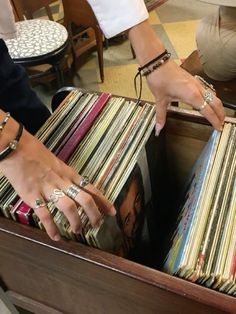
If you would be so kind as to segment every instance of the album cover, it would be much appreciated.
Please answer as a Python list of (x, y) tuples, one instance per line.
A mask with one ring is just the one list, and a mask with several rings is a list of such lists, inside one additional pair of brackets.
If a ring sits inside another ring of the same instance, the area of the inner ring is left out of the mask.
[(184, 276), (188, 269), (187, 259), (191, 251), (190, 241), (195, 238), (195, 229), (201, 227), (196, 222), (199, 215), (198, 210), (199, 207), (203, 201), (203, 195), (207, 186), (220, 138), (220, 134), (216, 131), (214, 131), (198, 159), (191, 172), (185, 186), (184, 198), (182, 202), (182, 207), (176, 226), (177, 224), (176, 230), (173, 236), (172, 241), (171, 248), (164, 264), (164, 270), (172, 274), (178, 273), (179, 275)]
[(94, 229), (92, 234), (99, 248), (114, 253), (118, 255), (127, 257), (141, 245), (143, 241), (148, 241), (149, 236), (147, 228), (144, 230), (147, 209), (152, 205), (152, 197), (150, 177), (145, 147), (143, 147), (138, 159), (127, 178), (125, 175), (122, 180), (122, 187), (114, 203), (117, 213), (116, 217), (104, 217), (104, 221), (99, 228)]

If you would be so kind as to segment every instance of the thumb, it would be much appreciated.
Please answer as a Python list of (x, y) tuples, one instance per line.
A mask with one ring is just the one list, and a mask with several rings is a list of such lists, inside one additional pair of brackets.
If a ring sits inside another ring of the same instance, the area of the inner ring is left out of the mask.
[(155, 134), (157, 137), (164, 126), (166, 121), (166, 116), (167, 112), (168, 102), (164, 101), (156, 103), (156, 123), (155, 130)]

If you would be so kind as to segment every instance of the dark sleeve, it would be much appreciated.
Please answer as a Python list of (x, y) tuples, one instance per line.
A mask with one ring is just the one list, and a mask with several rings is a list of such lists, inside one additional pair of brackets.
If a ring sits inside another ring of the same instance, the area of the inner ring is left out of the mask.
[(5, 111), (9, 111), (14, 118), (18, 121), (22, 123), (27, 130), (33, 134), (37, 131), (50, 115), (50, 111), (48, 109), (41, 101), (31, 87), (26, 73), (23, 67), (14, 63), (9, 55), (8, 50), (3, 40), (0, 38), (0, 108)]

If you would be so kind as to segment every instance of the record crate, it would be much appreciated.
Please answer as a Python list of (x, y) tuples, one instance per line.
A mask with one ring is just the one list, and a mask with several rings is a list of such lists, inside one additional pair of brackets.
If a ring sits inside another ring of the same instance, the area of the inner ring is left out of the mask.
[[(168, 236), (177, 216), (176, 206), (179, 193), (189, 172), (211, 134), (212, 128), (202, 116), (197, 112), (175, 107), (169, 107), (165, 129), (161, 132), (160, 137), (150, 136), (149, 143), (152, 168), (151, 177), (154, 200), (154, 209), (150, 216), (151, 241), (147, 254), (148, 258), (144, 262), (143, 257), (136, 256), (135, 260), (126, 259), (74, 241), (62, 240), (58, 242), (51, 241), (45, 232), (39, 229), (26, 226), (0, 216), (0, 283), (14, 304), (34, 313), (81, 313), (110, 313), (114, 314), (135, 313), (155, 314), (174, 313), (187, 314), (208, 313), (215, 314), (236, 313), (236, 298), (167, 274), (161, 271), (160, 261), (166, 252), (165, 246), (168, 242)], [(230, 122), (236, 123), (236, 118), (225, 118)]]

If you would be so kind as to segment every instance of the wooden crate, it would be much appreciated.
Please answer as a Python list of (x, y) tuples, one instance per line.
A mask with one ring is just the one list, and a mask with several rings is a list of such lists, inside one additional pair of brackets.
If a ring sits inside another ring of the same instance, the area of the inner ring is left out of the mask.
[[(0, 218), (0, 276), (1, 284), (15, 304), (35, 313), (67, 313), (71, 314), (80, 313), (109, 313), (116, 314), (137, 313), (146, 314), (153, 313), (158, 314), (175, 313), (186, 314), (209, 313), (213, 314), (236, 313), (236, 299), (218, 292), (166, 274), (159, 270), (155, 269), (156, 261), (152, 260), (152, 267), (128, 260), (76, 242), (63, 240), (54, 243), (43, 231), (20, 224), (4, 218)], [(175, 107), (170, 107), (165, 130), (160, 138), (154, 138), (156, 149), (151, 153), (160, 155), (159, 162), (154, 170), (157, 177), (160, 169), (163, 169), (164, 176), (167, 180), (162, 184), (162, 179), (157, 182), (155, 195), (162, 194), (161, 209), (155, 208), (154, 217), (159, 217), (163, 214), (172, 215), (167, 210), (170, 201), (174, 204), (179, 191), (188, 172), (199, 155), (204, 145), (210, 136), (212, 129), (198, 112), (189, 111)], [(165, 227), (161, 223), (156, 227), (160, 229), (160, 239), (153, 246), (154, 256), (158, 256), (158, 245), (165, 239)], [(236, 122), (232, 117), (227, 120)], [(164, 188), (164, 193), (160, 192)]]

